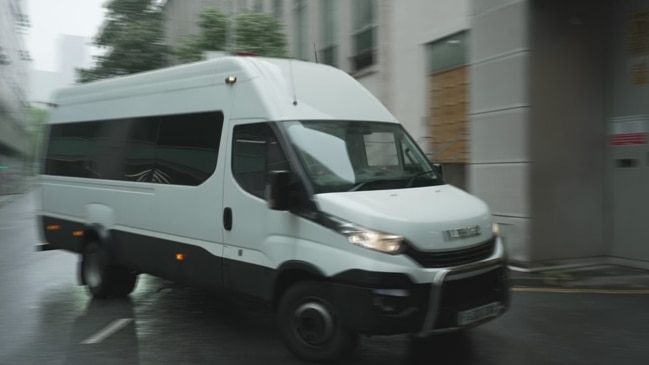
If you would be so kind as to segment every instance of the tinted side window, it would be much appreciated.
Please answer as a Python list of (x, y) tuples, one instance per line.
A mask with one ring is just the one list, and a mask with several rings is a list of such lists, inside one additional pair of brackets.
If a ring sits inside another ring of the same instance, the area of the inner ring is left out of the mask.
[(45, 174), (74, 177), (96, 177), (89, 163), (88, 158), (91, 148), (91, 141), (96, 137), (96, 124), (92, 123), (71, 123), (67, 124), (59, 124), (51, 125), (50, 132), (50, 139), (48, 145)]
[(156, 165), (152, 177), (154, 182), (172, 184), (197, 186), (202, 183), (212, 175), (216, 167), (223, 123), (223, 114), (219, 112), (211, 112), (158, 117), (159, 127), (156, 152)]
[(50, 125), (50, 134), (44, 174), (66, 176), (196, 186), (202, 183), (214, 173), (216, 167), (223, 123), (223, 114), (219, 112), (199, 113), (91, 122), (71, 123)]
[(111, 120), (107, 121), (84, 123), (93, 126), (95, 132), (89, 142), (88, 157), (87, 155), (88, 167), (91, 177), (100, 179), (115, 180), (121, 179), (119, 172), (119, 162), (122, 160), (124, 151), (124, 130), (122, 121), (116, 121)]
[(279, 144), (271, 127), (266, 123), (256, 123), (258, 124), (241, 125), (234, 128), (233, 142), (232, 171), (236, 180), (243, 189), (252, 194), (259, 197), (264, 197), (265, 188), (267, 180), (267, 173), (272, 170), (289, 170), (289, 164)]
[(158, 131), (158, 121), (151, 118), (141, 118), (141, 119), (125, 121), (121, 123), (128, 132), (125, 143), (125, 149), (121, 172), (119, 180), (143, 182), (150, 182), (155, 181), (154, 177), (154, 171), (156, 155), (156, 142)]

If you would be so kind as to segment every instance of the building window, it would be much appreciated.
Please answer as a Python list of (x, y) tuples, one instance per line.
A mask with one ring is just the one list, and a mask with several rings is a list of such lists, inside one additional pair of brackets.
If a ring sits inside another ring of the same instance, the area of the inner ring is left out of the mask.
[[(431, 136), (429, 148), (435, 161), (447, 164), (462, 164), (469, 161), (470, 145), (470, 136), (468, 124), (469, 97), (470, 93), (468, 63), (468, 32), (461, 32), (426, 45), (428, 82), (429, 116), (429, 135)], [(463, 174), (459, 179), (464, 182)]]
[(320, 50), (320, 56), (322, 60), (321, 62), (332, 66), (337, 67), (337, 53), (335, 15), (335, 1), (329, 0), (321, 0), (321, 11), (322, 17), (321, 26), (322, 42)]
[(255, 196), (263, 198), (267, 181), (268, 172), (276, 170), (290, 171), (289, 163), (282, 150), (270, 125), (266, 123), (257, 123), (237, 126), (234, 129), (232, 161), (232, 171), (235, 178), (239, 185), (246, 191)]
[(294, 33), (296, 38), (295, 43), (295, 58), (307, 60), (306, 47), (307, 32), (306, 25), (306, 0), (295, 0), (294, 5)]
[(352, 39), (353, 49), (353, 54), (352, 58), (354, 72), (372, 65), (375, 63), (376, 33), (376, 28), (374, 2), (373, 0), (356, 0), (352, 2), (353, 21), (354, 19)]
[(283, 0), (274, 0), (273, 3), (273, 12), (276, 18), (281, 22), (283, 19), (284, 8), (283, 7)]
[(468, 58), (468, 36), (467, 32), (462, 32), (445, 38), (430, 44), (427, 46), (428, 70), (428, 74), (438, 73), (466, 65)]

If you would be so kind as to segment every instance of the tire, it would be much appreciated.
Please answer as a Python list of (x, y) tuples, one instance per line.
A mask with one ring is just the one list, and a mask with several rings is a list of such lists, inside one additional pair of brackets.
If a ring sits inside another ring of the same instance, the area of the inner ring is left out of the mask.
[(82, 260), (81, 265), (82, 273), (87, 289), (94, 298), (122, 297), (126, 297), (132, 292), (136, 285), (137, 279), (137, 274), (124, 268), (110, 263), (110, 260), (104, 248), (96, 242), (91, 242), (86, 245), (82, 254)]
[(297, 283), (288, 289), (280, 299), (278, 310), (279, 328), (283, 339), (288, 348), (299, 358), (306, 361), (325, 363), (338, 361), (350, 355), (358, 343), (358, 334), (344, 327), (340, 322), (332, 304), (326, 288), (321, 282), (306, 281)]

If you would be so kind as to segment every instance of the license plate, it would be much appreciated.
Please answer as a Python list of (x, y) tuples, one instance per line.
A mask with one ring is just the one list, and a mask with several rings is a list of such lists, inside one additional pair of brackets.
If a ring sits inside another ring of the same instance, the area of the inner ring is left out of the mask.
[(457, 320), (459, 326), (463, 326), (468, 325), (472, 323), (480, 321), (487, 318), (494, 317), (499, 315), (501, 311), (501, 303), (496, 302), (468, 310), (459, 312)]

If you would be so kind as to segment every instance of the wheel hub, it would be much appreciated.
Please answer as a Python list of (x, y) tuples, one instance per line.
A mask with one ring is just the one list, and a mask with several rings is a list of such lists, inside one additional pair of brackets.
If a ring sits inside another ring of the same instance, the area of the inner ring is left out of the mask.
[(322, 304), (310, 302), (302, 305), (296, 309), (294, 317), (294, 326), (299, 338), (305, 343), (309, 345), (315, 346), (323, 344), (330, 340), (333, 335), (334, 327), (332, 316)]

